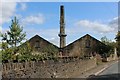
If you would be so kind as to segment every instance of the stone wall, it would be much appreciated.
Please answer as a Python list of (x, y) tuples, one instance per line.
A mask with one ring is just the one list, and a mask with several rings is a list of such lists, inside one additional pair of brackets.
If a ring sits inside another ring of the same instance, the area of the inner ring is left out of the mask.
[(82, 60), (77, 58), (76, 59), (72, 59), (69, 58), (65, 59), (58, 59), (60, 60), (56, 62), (52, 60), (47, 60), (43, 62), (41, 61), (35, 62), (31, 61), (33, 62), (16, 63), (4, 63), (3, 66), (3, 70), (2, 74), (3, 78), (51, 78), (55, 77), (60, 78), (76, 77), (74, 76), (79, 75), (90, 69), (95, 67), (96, 65), (96, 60), (95, 58)]

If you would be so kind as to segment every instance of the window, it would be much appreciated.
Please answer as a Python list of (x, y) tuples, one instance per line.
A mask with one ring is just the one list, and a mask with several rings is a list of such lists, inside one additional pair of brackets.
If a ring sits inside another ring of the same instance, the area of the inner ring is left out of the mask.
[(85, 44), (86, 46), (86, 48), (90, 48), (90, 40), (86, 40)]
[(37, 41), (35, 43), (35, 48), (40, 48), (40, 43), (41, 42)]

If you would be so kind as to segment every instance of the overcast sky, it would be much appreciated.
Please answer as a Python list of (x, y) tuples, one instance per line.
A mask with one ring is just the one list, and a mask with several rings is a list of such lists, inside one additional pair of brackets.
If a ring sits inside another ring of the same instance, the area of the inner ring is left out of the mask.
[(44, 38), (45, 39), (55, 44), (55, 45), (59, 45), (59, 39), (58, 35), (59, 33), (60, 9), (60, 5), (64, 5), (65, 13), (65, 28), (67, 36), (66, 38), (67, 40), (67, 44), (68, 44), (78, 39), (86, 34), (89, 34), (99, 40), (100, 40), (101, 37), (106, 36), (110, 39), (113, 40), (114, 40), (116, 33), (118, 29), (118, 25), (117, 21), (118, 17), (118, 3), (116, 2), (48, 2), (24, 2), (3, 2), (2, 5), (2, 9), (0, 5), (1, 12), (2, 10), (2, 16), (0, 15), (0, 24), (3, 27), (0, 27), (0, 31), (1, 29), (3, 33), (4, 32), (8, 30), (10, 25), (11, 25), (11, 18), (12, 20), (15, 15), (19, 19), (20, 25), (23, 26), (24, 31), (28, 34), (27, 35), (26, 38), (29, 39), (35, 35), (37, 34)]

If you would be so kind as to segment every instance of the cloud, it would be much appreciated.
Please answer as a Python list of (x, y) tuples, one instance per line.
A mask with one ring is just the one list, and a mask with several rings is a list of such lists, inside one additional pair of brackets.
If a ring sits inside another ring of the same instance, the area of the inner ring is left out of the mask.
[(33, 0), (1, 0), (1, 2), (31, 2)]
[(15, 13), (17, 3), (15, 2), (2, 2), (2, 4), (1, 2), (2, 6), (0, 6), (0, 11), (1, 15), (0, 13), (0, 19), (3, 19), (1, 20), (0, 21), (0, 25), (2, 25), (2, 24), (11, 20), (10, 17), (14, 15)]
[[(68, 44), (74, 41), (75, 40), (70, 40), (70, 38), (73, 39), (73, 38), (70, 37), (73, 37), (74, 35), (74, 39), (75, 39), (81, 37), (79, 36), (83, 36), (83, 32), (84, 34), (97, 32), (97, 34), (99, 34), (103, 35), (104, 33), (108, 34), (106, 33), (111, 33), (115, 32), (116, 28), (117, 27), (112, 26), (114, 21), (114, 24), (118, 24), (116, 23), (116, 19), (111, 19), (110, 23), (106, 24), (101, 23), (98, 21), (94, 21), (84, 20), (76, 21), (79, 22), (75, 24), (78, 26), (74, 26), (70, 27), (70, 25), (66, 26), (65, 31), (66, 29), (66, 33), (68, 37), (65, 39), (68, 39), (68, 42), (65, 44)], [(58, 35), (59, 31), (59, 27), (55, 29), (34, 29), (36, 28), (30, 29), (26, 29), (26, 33), (27, 31), (28, 35), (31, 35), (31, 37), (35, 35), (36, 34), (37, 34), (41, 36), (52, 43), (58, 46), (59, 46), (59, 39)]]
[(2, 31), (2, 26), (0, 26), (0, 34)]
[[(4, 1), (0, 3), (0, 5), (3, 5), (1, 6), (0, 7), (0, 19), (3, 19), (1, 20), (0, 21), (0, 25), (5, 24), (3, 23), (7, 22), (11, 21), (11, 17), (18, 15), (20, 14), (16, 14), (16, 11), (19, 9), (16, 9), (18, 3), (17, 2), (13, 0), (9, 1), (11, 2), (6, 2)], [(27, 7), (25, 3), (19, 3), (21, 6), (20, 5), (20, 10), (26, 10)]]
[(92, 21), (94, 22), (87, 20), (81, 20), (75, 23), (78, 27), (83, 27), (90, 30), (95, 31), (99, 33), (107, 33), (115, 31), (115, 27), (112, 27), (116, 25), (104, 24), (100, 23), (96, 21)]
[[(113, 30), (116, 32), (117, 32), (119, 28), (120, 31), (119, 26), (120, 28), (120, 20), (119, 21), (118, 18), (119, 17), (116, 17), (114, 18), (110, 21), (109, 26), (110, 26), (115, 29)], [(119, 18), (120, 19), (120, 17)]]
[(20, 3), (20, 8), (22, 11), (26, 10), (27, 7), (25, 3)]
[(59, 37), (51, 37), (53, 38), (49, 39), (50, 42), (58, 46), (59, 46)]
[(59, 31), (57, 30), (59, 29), (41, 29), (31, 28), (27, 27), (29, 28), (25, 27), (24, 30), (27, 34), (28, 32), (28, 35), (34, 36), (34, 35), (38, 34), (47, 38), (50, 39), (54, 37), (58, 36)]
[(40, 14), (28, 16), (23, 19), (22, 22), (23, 25), (34, 24), (43, 24), (45, 20), (45, 19), (43, 15), (39, 13)]

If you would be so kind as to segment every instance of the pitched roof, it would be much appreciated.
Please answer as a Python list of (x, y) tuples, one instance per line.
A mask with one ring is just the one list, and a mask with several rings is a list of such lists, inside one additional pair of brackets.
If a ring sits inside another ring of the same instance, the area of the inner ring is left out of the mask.
[(88, 36), (102, 44), (106, 46), (108, 45), (106, 45), (100, 41), (88, 34), (85, 35), (74, 41), (66, 46), (64, 47), (69, 47), (67, 46), (71, 45), (76, 42), (87, 36)]
[(32, 39), (37, 38), (41, 39), (41, 40), (45, 41), (50, 44), (57, 48), (59, 48), (59, 47), (55, 45), (43, 38), (38, 35), (36, 35), (34, 36), (28, 40), (24, 43), (22, 45), (26, 43), (26, 42), (30, 42)]
[[(76, 42), (87, 36), (88, 36), (97, 41), (106, 46), (108, 45), (106, 45), (100, 41), (88, 34), (85, 35), (74, 41), (66, 46), (64, 47), (69, 47), (67, 46), (71, 45)], [(32, 40), (32, 39), (37, 37), (41, 39), (54, 46), (58, 48), (59, 48), (59, 47), (50, 42), (43, 38), (38, 35), (36, 35), (34, 36), (28, 40), (24, 43), (22, 44), (24, 44), (29, 41)]]

